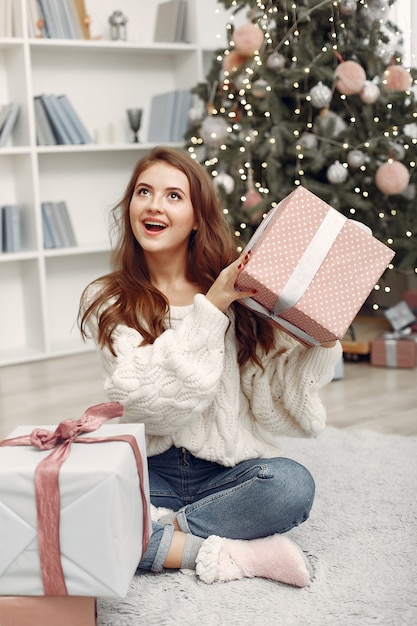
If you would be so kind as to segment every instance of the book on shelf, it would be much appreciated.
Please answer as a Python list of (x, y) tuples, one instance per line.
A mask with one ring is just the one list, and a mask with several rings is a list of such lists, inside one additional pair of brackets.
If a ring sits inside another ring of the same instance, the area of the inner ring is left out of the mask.
[[(30, 36), (44, 36), (50, 38), (76, 39), (83, 38), (88, 38), (86, 35), (86, 27), (88, 33), (88, 21), (83, 0), (27, 0), (28, 4), (28, 28)], [(39, 22), (43, 22), (42, 35), (31, 34), (36, 32), (39, 27)]]
[[(34, 97), (34, 102), (37, 138), (38, 145), (77, 145), (81, 144), (92, 143), (92, 139), (81, 119), (65, 93), (58, 96), (51, 94), (41, 94)], [(49, 125), (49, 131), (45, 127)]]
[(154, 37), (154, 42), (164, 42), (168, 43), (185, 42), (186, 9), (187, 5), (186, 0), (168, 0), (158, 4), (156, 18)]
[(43, 21), (46, 34), (48, 38), (56, 38), (60, 37), (57, 24), (55, 12), (53, 11), (51, 3), (47, 0), (37, 0), (40, 14)]
[(1, 209), (1, 246), (2, 252), (19, 252), (21, 249), (21, 232), (22, 228), (21, 221), (21, 209), (20, 205), (14, 204), (2, 206)]
[(179, 142), (183, 140), (188, 124), (188, 112), (192, 105), (192, 95), (190, 90), (175, 90), (173, 91), (153, 95), (151, 102), (151, 112), (148, 137), (149, 142)]
[(1, 105), (0, 108), (0, 133), (6, 120), (9, 112), (9, 105)]
[(77, 245), (77, 241), (67, 206), (65, 201), (51, 202), (41, 202), (43, 235), (44, 237), (44, 249), (50, 249), (68, 247), (73, 247)]
[(0, 5), (0, 37), (3, 38), (13, 37), (15, 30), (14, 25), (16, 17), (15, 13), (13, 9), (13, 0), (1, 0)]
[(66, 94), (60, 94), (57, 98), (59, 104), (67, 120), (69, 125), (73, 128), (75, 133), (79, 139), (81, 144), (86, 144), (94, 142), (92, 138), (86, 127)]
[(42, 103), (44, 107), (57, 143), (60, 145), (69, 145), (73, 143), (72, 137), (66, 126), (65, 120), (62, 116), (56, 102), (56, 97), (52, 94), (42, 94), (40, 97)]
[(13, 102), (2, 106), (0, 114), (3, 120), (0, 124), (0, 147), (4, 147), (7, 143), (13, 132), (16, 125), (17, 121), (20, 111), (20, 106), (17, 102)]
[(56, 138), (54, 134), (47, 114), (40, 96), (35, 96), (34, 99), (35, 124), (36, 130), (36, 137), (37, 145), (43, 146), (44, 145), (56, 145), (57, 143)]
[(188, 114), (192, 106), (193, 100), (192, 94), (190, 90), (177, 90), (174, 106), (172, 123), (171, 140), (175, 142), (183, 141), (188, 125)]
[(72, 39), (78, 39), (83, 38), (83, 34), (74, 2), (71, 0), (56, 0), (58, 6), (59, 16), (62, 23), (65, 38)]
[(43, 16), (41, 12), (39, 7), (38, 0), (27, 0), (27, 26), (28, 36), (31, 38), (42, 38), (47, 36)]

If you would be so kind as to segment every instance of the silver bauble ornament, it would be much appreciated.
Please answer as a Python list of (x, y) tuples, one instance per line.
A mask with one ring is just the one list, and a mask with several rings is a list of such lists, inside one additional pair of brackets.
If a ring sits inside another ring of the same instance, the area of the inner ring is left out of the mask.
[(215, 116), (207, 116), (202, 123), (200, 133), (205, 144), (210, 148), (219, 148), (224, 142), (226, 138), (228, 125), (225, 119), (217, 115)]
[(246, 75), (242, 73), (236, 75), (233, 79), (233, 84), (234, 82), (235, 87), (238, 91), (241, 89), (245, 89), (247, 84), (248, 80)]
[(311, 100), (312, 105), (317, 108), (323, 108), (329, 106), (332, 96), (332, 92), (330, 88), (325, 85), (320, 81), (317, 85), (311, 88), (309, 93)]
[(357, 11), (357, 0), (339, 0), (339, 9), (341, 14), (345, 16), (353, 16)]
[(329, 167), (326, 174), (328, 179), (330, 183), (336, 184), (340, 184), (346, 181), (348, 174), (347, 168), (339, 161), (337, 161)]
[(342, 117), (332, 111), (325, 109), (323, 109), (317, 117), (314, 126), (314, 131), (318, 134), (326, 133), (330, 127), (332, 130), (332, 137), (336, 137), (343, 131), (347, 128), (347, 124), (345, 122)]
[(204, 102), (200, 99), (194, 101), (193, 106), (189, 109), (188, 114), (188, 120), (191, 126), (196, 128), (200, 126), (206, 115), (206, 108)]
[(225, 172), (221, 172), (212, 180), (216, 188), (222, 187), (227, 195), (231, 194), (233, 192), (235, 185), (234, 179), (230, 175)]
[(380, 90), (378, 86), (374, 83), (368, 80), (366, 80), (362, 89), (359, 95), (361, 100), (366, 104), (373, 104), (379, 99), (380, 95)]
[(406, 200), (411, 201), (415, 199), (416, 193), (416, 188), (414, 184), (409, 184), (406, 188), (401, 194)]
[(387, 17), (389, 6), (388, 0), (368, 0), (363, 5), (360, 12), (360, 17), (364, 23), (368, 26), (372, 26), (373, 22), (381, 22)]
[(299, 138), (298, 142), (301, 147), (306, 150), (312, 150), (316, 148), (318, 144), (318, 140), (316, 136), (312, 133), (307, 132), (303, 132)]
[(396, 142), (392, 142), (389, 147), (389, 156), (394, 159), (397, 160), (402, 161), (404, 158), (406, 154), (406, 150), (402, 144)]
[(264, 79), (260, 78), (255, 81), (252, 85), (251, 93), (255, 98), (262, 99), (266, 97), (268, 90), (269, 85), (267, 81)]
[(417, 123), (411, 123), (404, 125), (403, 130), (404, 134), (405, 134), (412, 139), (417, 139)]
[(354, 169), (357, 169), (364, 165), (366, 161), (366, 156), (362, 151), (358, 149), (355, 149), (348, 152), (347, 157), (347, 161), (348, 165)]
[(238, 134), (239, 139), (243, 142), (251, 143), (255, 142), (259, 135), (258, 131), (254, 129), (250, 128), (251, 129), (242, 129)]
[(284, 68), (285, 64), (285, 57), (281, 54), (277, 52), (272, 52), (268, 57), (266, 61), (266, 64), (267, 68), (276, 71), (278, 71)]

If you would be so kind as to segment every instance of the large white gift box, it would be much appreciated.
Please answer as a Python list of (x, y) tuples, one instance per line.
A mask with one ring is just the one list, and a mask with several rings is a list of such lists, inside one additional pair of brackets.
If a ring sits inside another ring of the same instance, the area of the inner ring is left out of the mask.
[[(45, 531), (42, 540), (43, 558), (40, 554), (41, 544), (40, 515), (50, 524), (50, 487), (35, 487), (35, 473), (52, 449), (41, 450), (29, 445), (4, 445), (12, 438), (26, 436), (34, 430), (32, 426), (18, 426), (0, 448), (0, 595), (61, 595), (125, 597), (147, 543), (151, 530), (149, 488), (144, 428), (143, 424), (102, 424), (95, 431), (83, 432), (71, 440), (68, 457), (63, 462), (57, 474), (59, 485), (59, 521), (57, 530), (58, 556), (66, 587), (63, 592), (54, 588), (55, 569), (48, 573), (53, 592), (45, 590), (44, 562), (49, 566), (54, 554), (54, 529)], [(35, 428), (53, 432), (56, 426), (40, 426)], [(51, 472), (47, 467), (44, 479), (49, 480)], [(82, 439), (100, 442), (81, 443)], [(52, 451), (61, 455), (57, 445)]]

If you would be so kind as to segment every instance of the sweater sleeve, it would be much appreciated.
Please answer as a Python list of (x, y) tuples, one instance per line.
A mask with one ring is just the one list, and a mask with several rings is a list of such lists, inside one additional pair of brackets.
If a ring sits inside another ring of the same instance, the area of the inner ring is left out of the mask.
[(124, 420), (144, 422), (148, 435), (170, 435), (193, 420), (194, 415), (201, 413), (211, 401), (216, 392), (223, 367), (225, 334), (230, 320), (201, 294), (195, 297), (193, 310), (173, 328), (166, 329), (151, 345), (140, 346), (141, 336), (136, 330), (125, 326), (119, 326), (113, 335), (115, 356), (108, 350), (102, 350), (105, 377), (104, 384), (107, 395), (111, 400), (123, 403), (125, 408)]
[(335, 347), (327, 348), (319, 346), (307, 348), (281, 331), (276, 332), (276, 347), (262, 358), (264, 370), (250, 366), (242, 373), (242, 386), (251, 406), (251, 410), (261, 436), (269, 440), (279, 434), (306, 436), (316, 436), (324, 429), (326, 418), (326, 411), (319, 394), (321, 388), (332, 380), (335, 367), (342, 354), (341, 342), (336, 342)]

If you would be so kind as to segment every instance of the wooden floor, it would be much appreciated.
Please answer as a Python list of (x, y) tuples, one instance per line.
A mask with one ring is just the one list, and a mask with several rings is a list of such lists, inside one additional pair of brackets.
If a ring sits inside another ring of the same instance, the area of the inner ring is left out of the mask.
[[(78, 418), (87, 407), (107, 400), (102, 388), (100, 363), (96, 352), (89, 352), (78, 355), (0, 368), (0, 438), (6, 437), (17, 424), (54, 424), (65, 419)], [(366, 362), (346, 362), (344, 366), (344, 379), (332, 381), (321, 393), (328, 412), (328, 424), (347, 429), (372, 429), (379, 432), (409, 435), (417, 435), (417, 369), (393, 369), (372, 367)]]

